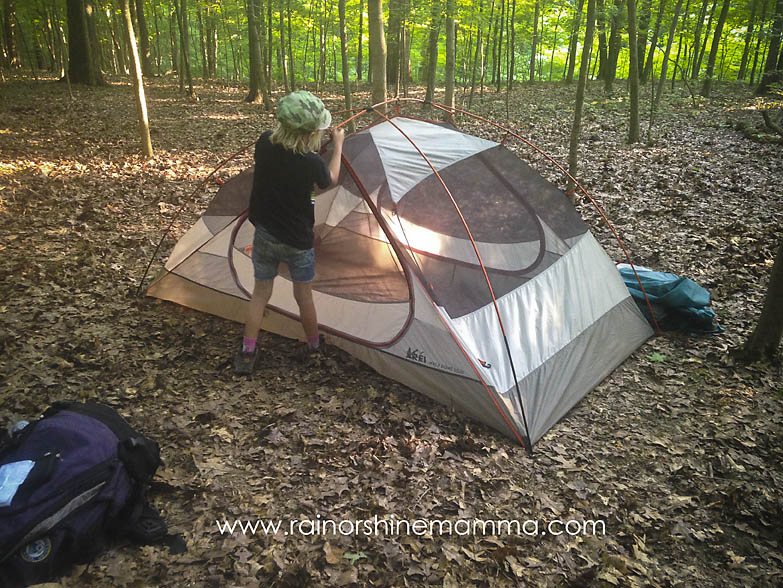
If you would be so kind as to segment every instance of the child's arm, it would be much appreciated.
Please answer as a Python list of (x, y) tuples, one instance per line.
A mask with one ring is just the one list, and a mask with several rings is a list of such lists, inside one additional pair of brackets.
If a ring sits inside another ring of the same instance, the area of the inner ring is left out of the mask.
[(331, 178), (332, 185), (336, 184), (339, 178), (341, 163), (341, 157), (344, 138), (344, 131), (341, 127), (336, 129), (332, 130), (333, 149), (330, 161), (328, 166)]

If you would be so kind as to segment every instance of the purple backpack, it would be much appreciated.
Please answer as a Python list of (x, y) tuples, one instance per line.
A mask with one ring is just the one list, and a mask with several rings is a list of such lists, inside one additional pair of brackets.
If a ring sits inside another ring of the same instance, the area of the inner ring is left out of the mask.
[(154, 543), (166, 538), (165, 526), (157, 513), (146, 505), (146, 491), (160, 462), (159, 445), (135, 431), (112, 407), (94, 403), (56, 403), (37, 421), (16, 432), (0, 446), (0, 586), (25, 586), (50, 580), (74, 564), (90, 562), (112, 541), (121, 538), (130, 538), (140, 543)]

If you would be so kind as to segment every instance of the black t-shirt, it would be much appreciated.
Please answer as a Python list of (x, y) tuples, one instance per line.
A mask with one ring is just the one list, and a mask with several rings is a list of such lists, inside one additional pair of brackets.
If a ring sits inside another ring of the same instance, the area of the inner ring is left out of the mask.
[(313, 234), (314, 214), (311, 200), (316, 183), (322, 190), (331, 184), (330, 172), (324, 160), (317, 153), (296, 154), (270, 142), (271, 130), (261, 135), (255, 146), (255, 167), (249, 214), (250, 221), (255, 225), (260, 225), (280, 241), (297, 249), (309, 249), (313, 247)]

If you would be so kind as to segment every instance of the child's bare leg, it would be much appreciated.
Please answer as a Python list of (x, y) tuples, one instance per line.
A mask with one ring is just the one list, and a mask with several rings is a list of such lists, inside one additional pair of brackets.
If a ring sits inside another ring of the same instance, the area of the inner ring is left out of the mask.
[(318, 327), (317, 316), (312, 294), (312, 287), (310, 283), (300, 282), (294, 282), (293, 285), (294, 296), (299, 308), (300, 318), (308, 343), (316, 348), (318, 339)]
[(245, 339), (257, 339), (262, 323), (265, 309), (273, 290), (274, 280), (266, 280), (260, 281), (256, 280), (252, 296), (248, 306), (248, 311), (247, 318), (244, 329), (244, 335)]

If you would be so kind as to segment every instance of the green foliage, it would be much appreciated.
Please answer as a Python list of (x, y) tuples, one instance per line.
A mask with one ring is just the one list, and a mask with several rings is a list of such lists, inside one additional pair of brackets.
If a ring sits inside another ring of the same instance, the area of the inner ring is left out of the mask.
[[(281, 84), (283, 79), (280, 39), (281, 15), (287, 45), (290, 7), (291, 50), (297, 81), (341, 81), (337, 0), (269, 0), (263, 3), (260, 18), (267, 51), (265, 59), (272, 80)], [(499, 60), (501, 82), (506, 79), (510, 51), (515, 51), (515, 79), (525, 78), (529, 65), (535, 0), (516, 0), (514, 23), (510, 18), (512, 0), (457, 0), (457, 83), (469, 82), (478, 34), (482, 36), (485, 81), (488, 85)], [(248, 76), (249, 60), (246, 0), (189, 0), (188, 5), (191, 60), (194, 76), (206, 75), (202, 47), (209, 21), (215, 23), (217, 41), (216, 78), (244, 84)], [(66, 0), (31, 0), (16, 3), (17, 49), (24, 67), (57, 71), (63, 60), (57, 41), (61, 29), (67, 35)], [(561, 79), (566, 69), (573, 24), (579, 0), (540, 0), (538, 71), (541, 78)], [(755, 49), (760, 30), (763, 49), (771, 27), (772, 11), (768, 9), (765, 23), (750, 22), (752, 3), (733, 3), (721, 42), (715, 77), (718, 81), (736, 79), (749, 28), (752, 23), (751, 49)], [(172, 55), (177, 35), (175, 0), (142, 0), (148, 26), (151, 57), (155, 75), (175, 72), (177, 57)], [(122, 57), (125, 43), (121, 31), (119, 10), (114, 0), (93, 0), (102, 70), (124, 76), (126, 69)], [(407, 1), (409, 12), (404, 24), (410, 32), (410, 68), (414, 83), (421, 83), (426, 70), (428, 33), (433, 0)], [(346, 6), (349, 70), (355, 79), (360, 43), (363, 56), (364, 80), (368, 63), (367, 0), (348, 0)], [(680, 54), (681, 67), (688, 72), (695, 26), (701, 2), (693, 0), (689, 12), (678, 24), (672, 56)], [(619, 11), (622, 34), (622, 50), (618, 63), (618, 78), (628, 75), (626, 3), (605, 0), (603, 16), (607, 23)], [(675, 2), (667, 0), (656, 46), (653, 73), (658, 74)], [(440, 26), (438, 72), (442, 79), (445, 67), (445, 31)], [(662, 0), (652, 0), (647, 52), (650, 48), (652, 30)], [(709, 52), (713, 34), (704, 24), (699, 45), (707, 38), (705, 54)], [(501, 13), (505, 16), (502, 25), (502, 50), (498, 52), (500, 34), (497, 27)], [(515, 29), (516, 47), (510, 47), (510, 28)], [(360, 5), (364, 10), (361, 40), (359, 36)], [(585, 18), (581, 18), (579, 38), (584, 34)], [(384, 3), (388, 21), (389, 0)]]

